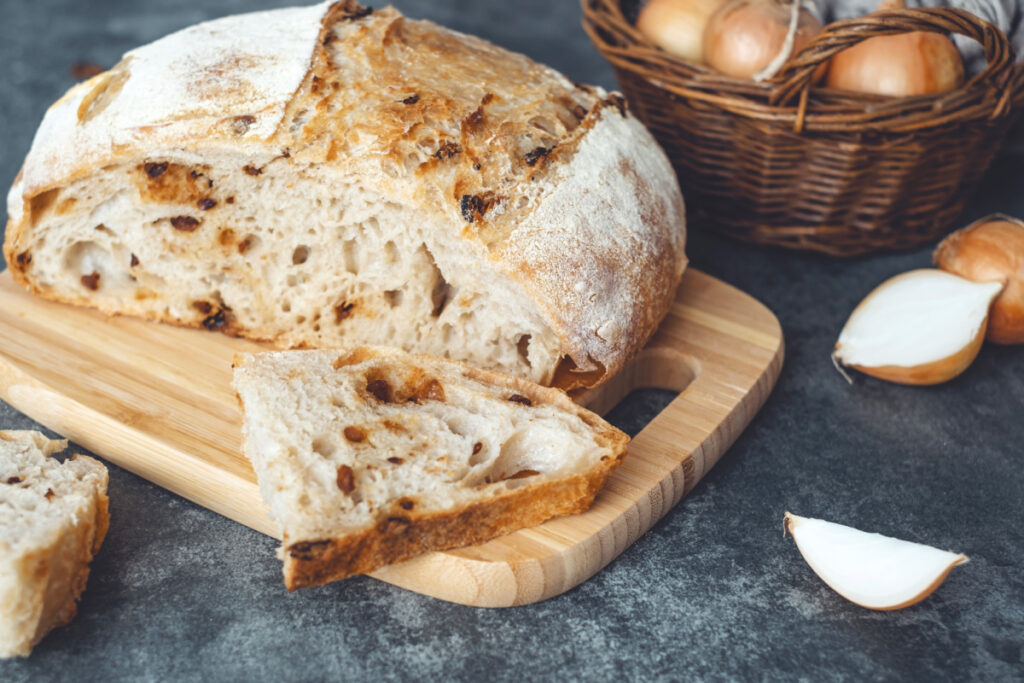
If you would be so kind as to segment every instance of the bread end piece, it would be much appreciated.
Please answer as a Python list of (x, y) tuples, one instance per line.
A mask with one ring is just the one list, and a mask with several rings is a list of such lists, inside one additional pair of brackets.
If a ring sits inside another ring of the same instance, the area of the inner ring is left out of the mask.
[[(76, 616), (78, 600), (85, 589), (92, 559), (101, 546), (109, 527), (108, 472), (101, 462), (83, 455), (76, 455), (61, 464), (47, 457), (66, 448), (66, 441), (53, 441), (34, 431), (0, 431), (0, 496), (14, 507), (13, 513), (0, 521), (0, 658), (28, 656), (35, 645), (52, 629), (68, 624)], [(26, 514), (34, 518), (26, 525)]]

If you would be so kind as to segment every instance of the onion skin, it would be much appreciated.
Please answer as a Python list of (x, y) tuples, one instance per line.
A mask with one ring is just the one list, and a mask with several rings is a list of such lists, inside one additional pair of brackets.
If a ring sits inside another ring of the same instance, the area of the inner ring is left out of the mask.
[(725, 0), (652, 0), (643, 7), (636, 23), (637, 30), (652, 42), (669, 53), (695, 63), (701, 63), (703, 59), (703, 38), (704, 30), (711, 16)]
[(973, 281), (1005, 281), (1005, 289), (995, 300), (990, 310), (987, 339), (998, 344), (1024, 344), (1024, 222), (1005, 216), (997, 215), (982, 219), (946, 237), (938, 246), (933, 256), (934, 263), (941, 269)]
[[(777, 0), (732, 0), (718, 9), (710, 19), (704, 33), (704, 61), (712, 68), (722, 73), (736, 78), (751, 79), (774, 59), (783, 47), (788, 32), (790, 16), (790, 3)], [(795, 55), (822, 31), (822, 26), (815, 17), (801, 8), (791, 56)]]
[(986, 325), (982, 324), (978, 332), (969, 344), (955, 354), (939, 360), (916, 366), (894, 366), (894, 365), (871, 367), (852, 364), (848, 366), (870, 376), (894, 383), (916, 386), (926, 386), (940, 384), (953, 379), (965, 371), (977, 357), (986, 335)]
[[(934, 94), (959, 88), (964, 82), (964, 70), (962, 57), (953, 42), (946, 35), (922, 31), (870, 38), (836, 54), (830, 61), (825, 85), (829, 88), (872, 94), (895, 96), (908, 96)], [(878, 10), (904, 8), (902, 0), (895, 2), (883, 2)]]

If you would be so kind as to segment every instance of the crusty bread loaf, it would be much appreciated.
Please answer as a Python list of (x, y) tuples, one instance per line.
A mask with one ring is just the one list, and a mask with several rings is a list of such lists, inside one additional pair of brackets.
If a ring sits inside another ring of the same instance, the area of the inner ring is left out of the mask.
[(236, 357), (235, 386), (244, 408), (245, 451), (255, 467), (262, 493), (282, 531), (285, 584), (291, 590), (363, 573), (430, 551), (475, 544), (556, 516), (585, 511), (609, 474), (624, 456), (629, 437), (573, 402), (564, 393), (509, 376), (475, 369), (460, 363), (380, 348), (363, 347), (348, 351), (290, 351)]
[(48, 111), (8, 199), (9, 218), (4, 253), (15, 279), (48, 298), (271, 341), (280, 347), (335, 347), (377, 343), (443, 356), (564, 388), (598, 383), (616, 372), (644, 344), (666, 312), (685, 266), (683, 202), (668, 160), (619, 96), (578, 84), (526, 58), (424, 21), (407, 20), (392, 8), (368, 11), (349, 1), (237, 16), (197, 25), (130, 52), (111, 70), (73, 88)]
[(62, 463), (47, 456), (66, 449), (67, 441), (53, 441), (34, 431), (0, 431), (0, 657), (27, 656), (35, 644), (51, 629), (69, 623), (76, 613), (76, 602), (86, 585), (90, 561), (101, 545), (108, 527), (107, 470), (101, 463), (89, 457), (78, 455)]

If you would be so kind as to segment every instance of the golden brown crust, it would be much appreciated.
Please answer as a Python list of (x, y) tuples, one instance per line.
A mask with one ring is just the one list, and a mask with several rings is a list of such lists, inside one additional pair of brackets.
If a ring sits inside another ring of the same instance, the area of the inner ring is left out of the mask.
[(555, 516), (581, 513), (588, 509), (612, 469), (620, 463), (625, 454), (624, 449), (604, 463), (602, 468), (564, 480), (547, 482), (510, 491), (500, 497), (469, 505), (460, 510), (416, 516), (399, 508), (381, 518), (374, 529), (340, 538), (291, 543), (285, 540), (285, 584), (289, 590), (322, 584), (355, 574), (368, 573), (386, 565), (406, 560), (426, 552), (443, 550), (478, 544), (519, 529), (538, 525)]

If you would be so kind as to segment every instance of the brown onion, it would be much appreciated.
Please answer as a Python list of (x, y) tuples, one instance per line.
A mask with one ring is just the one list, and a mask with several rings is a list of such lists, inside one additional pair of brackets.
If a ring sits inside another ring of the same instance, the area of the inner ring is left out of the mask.
[(725, 0), (651, 0), (642, 10), (636, 23), (636, 28), (652, 42), (668, 52), (687, 60), (700, 63), (703, 59), (703, 35), (705, 27), (711, 16)]
[(791, 41), (787, 41), (794, 4), (780, 0), (732, 0), (718, 9), (709, 21), (704, 34), (704, 61), (718, 71), (737, 78), (768, 78), (772, 73), (764, 73), (769, 66), (781, 66), (792, 54), (796, 54), (823, 29), (815, 17), (803, 8), (798, 9), (798, 21)]
[(1001, 344), (1024, 344), (1024, 221), (997, 214), (980, 220), (946, 237), (939, 245), (934, 254), (934, 262), (939, 268), (974, 281), (1000, 281), (1005, 283), (1005, 288), (992, 305), (986, 339)]
[[(964, 70), (962, 57), (953, 42), (945, 35), (930, 32), (917, 31), (893, 36), (875, 36), (840, 52), (831, 59), (826, 82), (827, 87), (857, 92), (896, 96), (908, 96), (940, 93), (955, 89), (964, 82)], [(905, 8), (903, 0), (884, 0), (877, 11)]]

